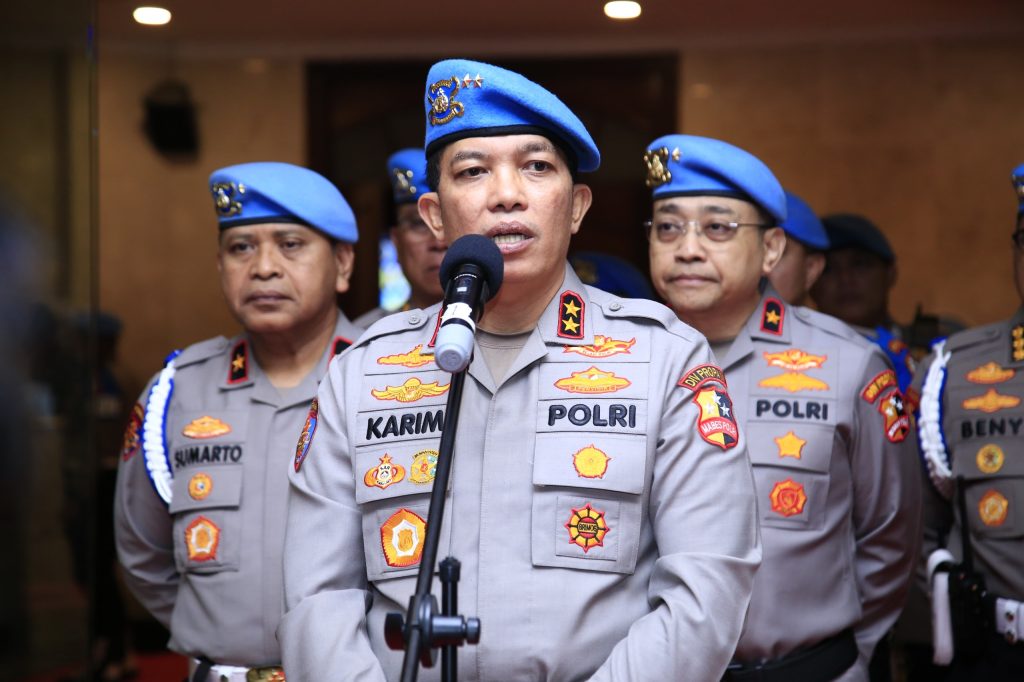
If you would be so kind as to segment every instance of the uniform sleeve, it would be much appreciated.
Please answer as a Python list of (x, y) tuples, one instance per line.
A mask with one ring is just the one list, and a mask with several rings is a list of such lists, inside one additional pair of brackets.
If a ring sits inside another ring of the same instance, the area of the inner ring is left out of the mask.
[[(129, 424), (125, 444), (119, 462), (114, 503), (114, 528), (118, 558), (124, 570), (125, 581), (130, 590), (153, 616), (169, 629), (180, 578), (174, 561), (172, 530), (172, 519), (164, 502), (157, 494), (147, 475), (140, 443), (128, 444), (134, 422)], [(149, 387), (138, 400), (143, 406), (149, 391)], [(141, 439), (141, 424), (138, 432)]]
[[(345, 389), (341, 371), (347, 363), (335, 361), (318, 392), (316, 422), (308, 449), (297, 468), (291, 465), (284, 554), (285, 615), (278, 630), (284, 668), (290, 681), (351, 680), (384, 680), (384, 674), (370, 646), (366, 622), (371, 596), (367, 589), (365, 560), (362, 550), (361, 514), (356, 506), (349, 434), (346, 428), (347, 417), (344, 410)], [(346, 358), (351, 362), (359, 356), (355, 354)]]
[[(654, 610), (634, 623), (592, 680), (719, 680), (736, 649), (761, 555), (753, 476), (743, 439), (725, 449), (700, 437), (701, 410), (694, 400), (698, 392), (674, 384), (690, 367), (713, 362), (710, 350), (703, 342), (697, 352), (664, 351), (671, 360), (662, 367), (652, 366), (652, 378), (659, 369), (667, 383), (660, 412), (660, 425), (648, 435), (657, 438), (648, 511), (659, 553), (650, 580), (647, 597)], [(726, 392), (719, 383), (704, 386)]]
[(872, 352), (856, 388), (853, 429), (850, 438), (850, 460), (853, 489), (853, 521), (855, 544), (855, 573), (862, 604), (862, 616), (855, 629), (860, 656), (851, 672), (866, 674), (867, 665), (878, 642), (894, 624), (905, 603), (920, 545), (921, 530), (921, 478), (912, 426), (905, 412), (902, 394), (895, 388), (883, 391), (870, 402), (861, 396), (861, 392), (871, 381), (888, 367), (880, 353)]

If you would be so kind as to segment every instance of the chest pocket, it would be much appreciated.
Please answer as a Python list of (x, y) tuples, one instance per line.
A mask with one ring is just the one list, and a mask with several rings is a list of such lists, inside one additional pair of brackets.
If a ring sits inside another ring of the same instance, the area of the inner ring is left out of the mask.
[(766, 422), (748, 421), (746, 432), (746, 443), (754, 474), (760, 520), (762, 526), (793, 530), (818, 530), (824, 526), (830, 479), (829, 473), (834, 442), (834, 427), (827, 425), (792, 422)]
[(595, 432), (538, 433), (534, 455), (531, 553), (533, 565), (629, 574), (635, 569), (641, 532), (647, 464), (647, 439), (645, 435), (630, 435)]
[[(403, 441), (369, 447), (356, 447), (356, 500), (362, 510), (362, 526), (364, 551), (368, 580), (375, 581), (412, 576), (417, 573), (424, 544), (430, 497), (436, 470), (438, 439)], [(440, 558), (447, 555), (449, 543), (447, 533), (442, 532), (439, 553)]]
[(1018, 538), (1024, 536), (1024, 471), (1024, 457), (1020, 451), (1019, 443), (1015, 444), (1010, 438), (998, 439), (992, 438), (971, 443), (969, 447), (960, 444), (953, 456), (953, 474), (963, 476), (966, 482), (965, 497), (971, 533), (979, 537), (1002, 538)]
[(236, 465), (222, 465), (181, 470), (174, 478), (172, 500), (168, 509), (173, 516), (175, 560), (180, 572), (208, 573), (239, 569), (242, 537), (242, 521), (240, 509), (243, 475), (243, 467)]

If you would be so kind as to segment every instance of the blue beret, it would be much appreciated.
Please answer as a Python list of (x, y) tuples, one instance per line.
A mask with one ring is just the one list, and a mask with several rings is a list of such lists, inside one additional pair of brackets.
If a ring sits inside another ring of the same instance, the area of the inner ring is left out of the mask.
[(339, 190), (328, 180), (314, 171), (290, 164), (277, 162), (257, 162), (231, 166), (214, 171), (208, 180), (221, 230), (247, 224), (282, 222), (298, 223), (314, 228), (331, 238), (354, 244), (358, 238), (355, 216)]
[(532, 133), (552, 137), (576, 157), (571, 160), (579, 172), (592, 172), (600, 166), (600, 154), (592, 138), (578, 117), (553, 94), (519, 74), (488, 64), (469, 60), (451, 59), (436, 63), (429, 70), (426, 83), (426, 129), (425, 146), (427, 155), (447, 144), (464, 138)]
[(1012, 177), (1012, 182), (1018, 198), (1018, 216), (1024, 214), (1024, 164), (1022, 164), (1013, 170)]
[(396, 152), (387, 159), (387, 170), (393, 189), (393, 200), (396, 205), (416, 202), (420, 196), (429, 191), (426, 176), (426, 158), (423, 150), (418, 148), (407, 148)]
[(653, 190), (653, 198), (658, 199), (678, 196), (724, 196), (752, 202), (774, 217), (780, 225), (787, 217), (784, 191), (777, 179), (764, 163), (746, 151), (720, 140), (696, 136), (675, 134), (659, 138), (649, 145), (644, 156), (647, 173), (646, 185)]
[(598, 252), (579, 252), (569, 256), (569, 261), (582, 282), (618, 296), (630, 298), (644, 298), (655, 300), (647, 277), (632, 264), (618, 257)]
[(825, 250), (829, 249), (829, 238), (820, 220), (808, 204), (795, 194), (786, 191), (787, 218), (781, 226), (787, 234), (802, 243), (814, 249)]
[(825, 228), (830, 243), (829, 250), (836, 250), (846, 248), (856, 248), (870, 252), (878, 256), (887, 262), (895, 261), (895, 255), (887, 239), (874, 223), (863, 216), (855, 214), (833, 214), (822, 218), (822, 223)]

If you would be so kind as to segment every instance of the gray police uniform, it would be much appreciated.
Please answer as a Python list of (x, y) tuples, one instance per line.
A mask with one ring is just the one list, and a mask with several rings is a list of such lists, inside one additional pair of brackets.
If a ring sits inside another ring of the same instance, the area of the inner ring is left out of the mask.
[[(857, 660), (841, 679), (865, 679), (873, 648), (898, 617), (910, 582), (920, 524), (920, 473), (914, 448), (904, 440), (912, 435), (894, 373), (879, 350), (839, 320), (805, 308), (785, 304), (770, 286), (722, 362), (755, 475), (764, 552), (744, 630), (736, 652), (736, 660), (749, 666), (820, 646), (824, 656), (853, 658), (849, 630), (856, 638)], [(805, 672), (789, 679), (811, 679)]]
[[(722, 674), (736, 644), (760, 552), (750, 467), (738, 438), (727, 395), (704, 339), (658, 303), (619, 298), (582, 284), (568, 265), (563, 283), (502, 380), (496, 384), (479, 348), (466, 376), (447, 513), (442, 526), (439, 558), (452, 554), (462, 562), (459, 610), (482, 621), (480, 644), (459, 649), (460, 680), (713, 680)], [(280, 631), (285, 667), (291, 680), (397, 680), (403, 653), (387, 649), (383, 635), (385, 613), (405, 610), (414, 589), (450, 376), (436, 368), (429, 353), (439, 311), (436, 307), (386, 317), (329, 370), (312, 414), (291, 478), (285, 550), (286, 613)], [(420, 672), (420, 679), (438, 679), (436, 668)]]
[(339, 312), (334, 339), (313, 371), (296, 387), (279, 392), (258, 367), (246, 336), (213, 338), (185, 348), (151, 383), (142, 395), (128, 430), (116, 488), (115, 523), (118, 553), (128, 585), (143, 604), (171, 633), (169, 648), (194, 658), (207, 657), (217, 664), (248, 667), (279, 665), (282, 657), (275, 633), (283, 610), (281, 565), (288, 466), (306, 413), (332, 357), (349, 346), (361, 332)]
[(393, 311), (389, 311), (379, 306), (378, 306), (357, 317), (352, 323), (359, 328), (366, 329), (376, 322), (393, 313)]
[(924, 557), (944, 544), (958, 561), (963, 557), (961, 534), (964, 521), (956, 507), (957, 477), (963, 477), (969, 535), (975, 571), (982, 574), (995, 601), (992, 617), (997, 637), (1010, 642), (1011, 649), (996, 641), (986, 657), (1016, 658), (1018, 666), (1024, 665), (1024, 605), (1024, 474), (1024, 307), (1007, 320), (961, 332), (935, 345), (916, 374), (912, 393), (920, 402), (918, 420), (919, 442), (933, 485), (926, 486)]

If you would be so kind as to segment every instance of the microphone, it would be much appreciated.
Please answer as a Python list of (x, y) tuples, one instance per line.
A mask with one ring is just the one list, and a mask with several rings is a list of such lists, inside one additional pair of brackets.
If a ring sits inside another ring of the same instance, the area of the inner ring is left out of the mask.
[(504, 264), (500, 250), (490, 239), (481, 235), (471, 234), (455, 240), (447, 251), (440, 268), (440, 281), (445, 290), (441, 321), (435, 343), (434, 355), (436, 364), (445, 371), (455, 373), (464, 370), (471, 361), (476, 324), (482, 313), (485, 303), (494, 297), (502, 283)]

